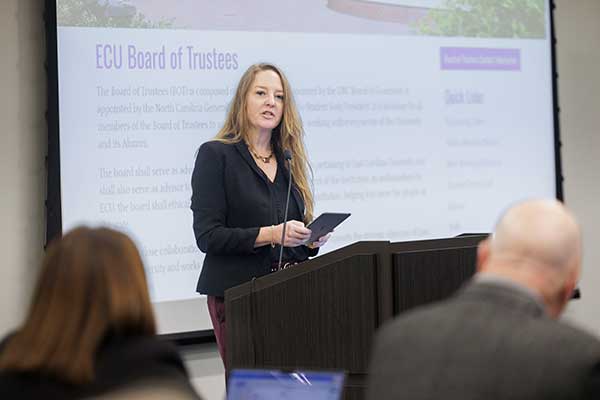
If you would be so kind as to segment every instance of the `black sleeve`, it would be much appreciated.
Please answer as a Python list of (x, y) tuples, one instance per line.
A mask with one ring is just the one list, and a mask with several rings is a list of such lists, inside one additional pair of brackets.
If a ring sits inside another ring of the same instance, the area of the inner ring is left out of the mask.
[(260, 227), (248, 228), (227, 227), (226, 223), (227, 219), (228, 202), (236, 199), (228, 199), (224, 182), (224, 175), (226, 159), (226, 155), (218, 150), (217, 146), (222, 144), (216, 142), (207, 142), (200, 147), (196, 160), (191, 180), (192, 192), (191, 208), (193, 213), (193, 229), (198, 247), (203, 253), (218, 255), (242, 255), (255, 253), (254, 245), (259, 232)]

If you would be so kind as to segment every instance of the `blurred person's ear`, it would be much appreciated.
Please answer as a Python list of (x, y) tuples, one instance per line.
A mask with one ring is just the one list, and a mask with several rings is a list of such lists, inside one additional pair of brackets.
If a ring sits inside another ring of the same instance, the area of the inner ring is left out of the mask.
[(490, 238), (486, 238), (486, 239), (480, 242), (477, 249), (476, 272), (481, 272), (485, 270), (487, 262), (489, 258), (490, 252)]
[(562, 301), (564, 307), (568, 303), (573, 296), (575, 290), (577, 286), (579, 279), (579, 267), (575, 268), (572, 268), (568, 278), (565, 283), (563, 289), (565, 293), (561, 293)]
[(555, 318), (559, 318), (563, 312), (571, 298), (572, 298), (579, 279), (578, 268), (570, 268), (569, 276), (564, 281), (561, 286), (559, 291), (554, 298), (552, 302), (552, 306), (549, 310), (550, 315)]

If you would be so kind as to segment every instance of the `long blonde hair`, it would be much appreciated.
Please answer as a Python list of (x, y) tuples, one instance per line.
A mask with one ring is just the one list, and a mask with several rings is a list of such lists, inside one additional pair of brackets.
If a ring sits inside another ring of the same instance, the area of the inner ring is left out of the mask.
[(282, 83), (284, 95), (283, 115), (279, 125), (272, 132), (272, 142), (277, 151), (281, 152), (285, 149), (289, 149), (293, 156), (291, 167), (294, 183), (302, 198), (305, 206), (304, 222), (308, 223), (313, 220), (314, 200), (309, 179), (313, 176), (304, 143), (304, 132), (302, 122), (293, 97), (291, 87), (287, 79), (281, 70), (274, 65), (266, 63), (258, 63), (249, 67), (241, 78), (230, 106), (223, 126), (214, 139), (226, 143), (236, 143), (242, 140), (249, 142), (250, 122), (248, 118), (247, 107), (247, 95), (258, 72), (269, 70), (275, 72), (279, 77)]
[(38, 371), (54, 376), (64, 381), (76, 384), (88, 383), (94, 380), (96, 352), (103, 340), (111, 333), (126, 336), (149, 336), (155, 334), (155, 322), (148, 292), (144, 269), (140, 255), (133, 241), (125, 234), (106, 228), (95, 228), (80, 227), (70, 232), (50, 245), (45, 256), (29, 312), (23, 325), (8, 341), (0, 359), (0, 370), (13, 371)]

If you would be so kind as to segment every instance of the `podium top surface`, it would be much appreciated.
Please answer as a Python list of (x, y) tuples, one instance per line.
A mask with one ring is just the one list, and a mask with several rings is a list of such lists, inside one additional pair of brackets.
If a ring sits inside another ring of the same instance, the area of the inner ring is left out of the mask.
[(472, 235), (461, 237), (400, 242), (378, 241), (359, 241), (318, 257), (313, 258), (287, 269), (266, 275), (226, 290), (225, 297), (230, 298), (236, 298), (258, 290), (266, 288), (295, 277), (302, 275), (355, 256), (364, 255), (384, 256), (394, 254), (435, 250), (441, 249), (473, 247), (488, 236), (484, 235)]

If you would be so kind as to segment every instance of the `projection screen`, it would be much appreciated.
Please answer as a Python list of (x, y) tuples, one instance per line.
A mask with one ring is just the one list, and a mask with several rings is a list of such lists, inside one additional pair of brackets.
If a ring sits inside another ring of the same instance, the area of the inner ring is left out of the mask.
[(338, 228), (321, 254), (361, 240), (401, 241), (449, 237), (466, 232), (489, 232), (499, 213), (515, 200), (533, 197), (561, 197), (551, 15), (549, 1), (416, 0), (268, 0), (254, 1), (58, 0), (48, 2), (50, 79), (49, 177), (48, 232), (51, 237), (81, 224), (111, 226), (131, 234), (142, 252), (161, 333), (211, 332), (205, 299), (194, 291), (204, 256), (196, 246), (192, 228), (190, 176), (198, 147), (218, 133), (239, 78), (249, 65), (263, 61), (275, 63), (287, 74), (303, 121), (307, 148), (313, 170), (316, 215), (325, 212), (349, 212), (353, 215)]

